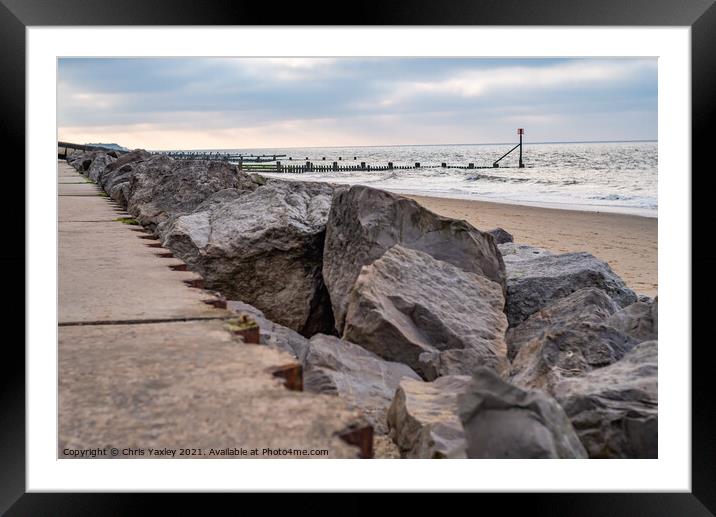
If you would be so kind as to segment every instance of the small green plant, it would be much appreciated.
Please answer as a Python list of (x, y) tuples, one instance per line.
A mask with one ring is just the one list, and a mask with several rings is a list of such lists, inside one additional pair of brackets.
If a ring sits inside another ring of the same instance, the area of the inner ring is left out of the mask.
[(256, 321), (244, 314), (243, 314), (238, 318), (232, 318), (227, 321), (228, 329), (233, 332), (250, 329), (259, 327)]
[(100, 192), (98, 195), (101, 197), (108, 198), (109, 196), (108, 194), (104, 192)]
[(114, 220), (120, 222), (122, 222), (120, 223), (131, 225), (137, 225), (141, 224), (135, 219), (130, 217), (121, 217)]

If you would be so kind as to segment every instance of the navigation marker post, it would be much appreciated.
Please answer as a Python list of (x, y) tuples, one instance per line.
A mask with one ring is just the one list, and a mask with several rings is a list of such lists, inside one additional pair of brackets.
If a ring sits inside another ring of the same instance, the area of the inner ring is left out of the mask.
[(522, 140), (524, 132), (524, 128), (518, 128), (517, 133), (518, 131), (519, 139), (520, 139), (519, 146), (519, 168), (524, 168), (524, 166), (522, 158)]

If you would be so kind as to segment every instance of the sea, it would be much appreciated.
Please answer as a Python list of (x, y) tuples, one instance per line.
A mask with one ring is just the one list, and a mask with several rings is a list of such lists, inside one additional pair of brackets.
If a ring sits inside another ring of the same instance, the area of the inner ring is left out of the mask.
[[(308, 160), (316, 164), (363, 162), (376, 166), (393, 162), (394, 166), (421, 164), (422, 168), (409, 170), (311, 172), (299, 174), (265, 174), (271, 176), (301, 180), (366, 185), (398, 193), (477, 200), (557, 208), (624, 213), (653, 217), (658, 216), (658, 145), (656, 141), (624, 142), (528, 143), (523, 144), (523, 168), (518, 168), (518, 148), (499, 162), (500, 168), (492, 168), (493, 163), (515, 144), (415, 145), (363, 147), (322, 147), (225, 150), (250, 154), (287, 154), (281, 161), (286, 164), (301, 164)], [(490, 168), (467, 169), (469, 163)], [(442, 163), (460, 168), (441, 168)]]

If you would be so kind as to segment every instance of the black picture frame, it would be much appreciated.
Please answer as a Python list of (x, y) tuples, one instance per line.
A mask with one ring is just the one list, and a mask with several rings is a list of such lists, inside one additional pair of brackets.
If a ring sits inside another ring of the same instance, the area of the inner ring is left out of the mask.
[[(685, 181), (692, 181), (692, 279), (692, 323), (692, 493), (484, 495), (480, 498), (509, 497), (511, 508), (529, 508), (530, 514), (634, 516), (638, 515), (699, 516), (716, 514), (716, 440), (713, 435), (716, 412), (711, 375), (713, 353), (710, 341), (696, 339), (696, 330), (708, 324), (711, 305), (706, 297), (713, 290), (716, 255), (706, 243), (713, 218), (710, 214), (714, 168), (711, 157), (716, 91), (716, 7), (713, 0), (577, 0), (541, 1), (533, 0), (471, 1), (467, 0), (431, 2), (407, 0), (346, 4), (339, 16), (337, 8), (294, 3), (268, 10), (262, 2), (166, 0), (145, 1), (133, 0), (0, 0), (0, 52), (2, 122), (0, 128), (4, 150), (15, 150), (6, 160), (3, 191), (19, 205), (12, 212), (16, 217), (6, 223), (0, 261), (5, 270), (6, 304), (3, 314), (6, 332), (24, 319), (25, 265), (25, 227), (17, 219), (17, 214), (25, 214), (24, 152), (25, 144), (25, 29), (29, 26), (90, 25), (284, 25), (518, 25), (691, 26), (692, 45), (692, 171), (681, 171)], [(25, 354), (19, 340), (4, 340), (0, 427), (0, 511), (13, 515), (126, 514), (143, 506), (146, 494), (47, 494), (25, 493)], [(188, 511), (184, 497), (161, 497), (165, 510), (176, 504)], [(678, 346), (687, 351), (691, 343), (667, 343), (661, 346)], [(301, 499), (293, 499), (289, 506), (302, 506)], [(48, 286), (48, 297), (55, 289)]]

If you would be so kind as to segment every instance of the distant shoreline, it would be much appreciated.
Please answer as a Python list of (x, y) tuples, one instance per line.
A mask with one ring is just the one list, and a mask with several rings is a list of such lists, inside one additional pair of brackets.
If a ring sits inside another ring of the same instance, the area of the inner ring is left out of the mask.
[(412, 198), (422, 197), (421, 198), (447, 199), (501, 205), (559, 211), (562, 212), (583, 212), (587, 213), (621, 215), (658, 220), (658, 212), (654, 213), (649, 209), (604, 205), (584, 205), (564, 203), (548, 202), (516, 201), (478, 198), (451, 194), (442, 195), (438, 192), (428, 194), (416, 191), (400, 190), (395, 190), (383, 187), (379, 187), (383, 189)]

